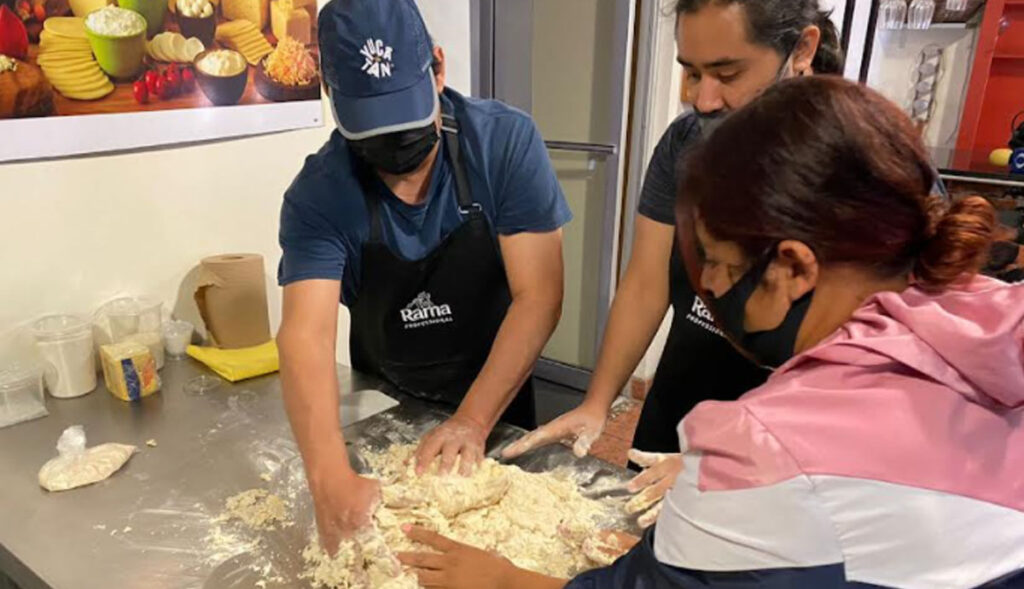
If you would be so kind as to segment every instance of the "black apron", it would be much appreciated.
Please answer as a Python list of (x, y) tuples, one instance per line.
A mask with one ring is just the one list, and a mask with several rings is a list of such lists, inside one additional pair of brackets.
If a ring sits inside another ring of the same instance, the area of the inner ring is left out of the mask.
[[(734, 400), (746, 392), (763, 384), (770, 372), (755, 365), (743, 356), (718, 332), (711, 314), (692, 288), (676, 244), (674, 244), (670, 267), (670, 299), (674, 314), (668, 337), (650, 390), (644, 403), (633, 440), (633, 448), (650, 452), (680, 452), (677, 427), (682, 418), (697, 404), (706, 400)], [(631, 461), (629, 467), (635, 470), (641, 469)]]
[[(411, 261), (395, 255), (382, 238), (380, 213), (381, 185), (361, 171), (363, 190), (370, 215), (370, 239), (363, 245), (361, 281), (355, 303), (350, 307), (351, 319), (350, 344), (353, 368), (382, 377), (404, 392), (423, 399), (457, 407), (485, 363), (500, 326), (512, 301), (499, 246), (486, 215), (472, 197), (460, 150), (457, 120), (447, 111), (441, 116), (446, 151), (455, 180), (459, 208), (464, 221), (423, 259)], [(529, 378), (501, 418), (508, 423), (529, 429), (536, 427), (532, 382)]]

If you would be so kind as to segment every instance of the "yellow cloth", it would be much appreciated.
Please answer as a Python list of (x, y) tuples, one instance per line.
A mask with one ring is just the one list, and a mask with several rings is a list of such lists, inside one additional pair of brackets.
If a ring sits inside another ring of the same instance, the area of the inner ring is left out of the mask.
[(279, 369), (278, 349), (273, 339), (264, 344), (247, 348), (235, 349), (223, 349), (190, 345), (187, 349), (188, 355), (206, 365), (222, 377), (229, 381), (234, 382), (275, 372)]

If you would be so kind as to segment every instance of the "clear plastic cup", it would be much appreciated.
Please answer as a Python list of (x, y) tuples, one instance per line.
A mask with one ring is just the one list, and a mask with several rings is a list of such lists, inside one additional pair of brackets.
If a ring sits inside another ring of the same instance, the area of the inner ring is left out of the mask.
[(159, 369), (163, 367), (164, 353), (162, 337), (162, 303), (158, 300), (148, 297), (121, 297), (110, 301), (99, 308), (95, 314), (94, 323), (95, 338), (98, 346), (129, 341), (142, 343), (150, 349)]
[(168, 355), (172, 358), (177, 359), (186, 356), (188, 346), (191, 342), (194, 330), (194, 326), (190, 323), (186, 321), (176, 320), (172, 320), (165, 323), (162, 330), (164, 346)]
[(33, 322), (32, 329), (38, 351), (48, 365), (45, 375), (46, 388), (52, 396), (59, 398), (72, 398), (91, 393), (97, 386), (96, 363), (92, 328), (86, 321), (71, 315), (50, 315)]
[(134, 297), (123, 297), (107, 302), (97, 312), (97, 323), (106, 333), (106, 341), (100, 343), (120, 343), (127, 337), (139, 332), (140, 306)]

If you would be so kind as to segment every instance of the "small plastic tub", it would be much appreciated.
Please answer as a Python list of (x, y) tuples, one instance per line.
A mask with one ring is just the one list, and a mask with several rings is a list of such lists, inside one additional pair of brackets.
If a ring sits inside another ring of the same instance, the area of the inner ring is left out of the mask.
[(150, 350), (157, 364), (158, 369), (162, 368), (164, 363), (164, 349), (161, 335), (162, 315), (162, 303), (158, 300), (147, 297), (122, 297), (110, 301), (102, 306), (97, 312), (94, 322), (97, 330), (96, 340), (98, 345), (130, 341), (146, 345)]
[(163, 324), (163, 341), (167, 354), (174, 358), (181, 358), (186, 355), (187, 347), (191, 342), (194, 330), (194, 326), (187, 321), (173, 320)]
[(139, 333), (140, 313), (140, 308), (135, 298), (131, 297), (123, 297), (112, 300), (100, 307), (96, 314), (96, 324), (100, 327), (104, 337), (98, 338), (100, 345), (123, 342), (128, 336)]
[(43, 367), (32, 364), (10, 364), (0, 368), (0, 428), (42, 417), (48, 415), (45, 405), (43, 382)]
[(51, 315), (39, 319), (33, 324), (32, 329), (38, 350), (49, 367), (45, 372), (46, 387), (52, 396), (59, 398), (72, 398), (91, 393), (97, 386), (96, 365), (92, 327), (86, 321), (71, 315)]

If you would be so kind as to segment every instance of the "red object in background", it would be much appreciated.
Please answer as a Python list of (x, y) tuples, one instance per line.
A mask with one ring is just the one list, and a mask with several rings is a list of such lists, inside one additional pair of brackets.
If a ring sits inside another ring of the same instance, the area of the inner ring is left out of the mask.
[(144, 74), (144, 79), (148, 90), (150, 94), (156, 96), (156, 82), (160, 77), (159, 73), (154, 70), (149, 70)]
[(141, 79), (134, 82), (132, 87), (133, 91), (133, 95), (137, 103), (142, 104), (148, 103), (149, 94), (147, 86), (144, 80)]
[(182, 83), (182, 88), (185, 93), (190, 93), (194, 90), (195, 86), (195, 78), (194, 74), (190, 68), (184, 68), (181, 73)]
[(960, 126), (957, 148), (961, 153), (953, 164), (958, 167), (976, 168), (992, 167), (988, 163), (988, 153), (995, 149), (1006, 147), (1012, 133), (1011, 123), (1015, 115), (1024, 110), (1024, 0), (988, 0), (981, 25)]
[(154, 84), (154, 96), (158, 97), (162, 99), (167, 98), (170, 96), (166, 82), (165, 78), (161, 76), (158, 76)]
[(166, 92), (171, 96), (177, 95), (180, 89), (181, 83), (181, 78), (176, 68), (172, 69), (169, 67), (165, 74), (165, 78)]
[(26, 60), (28, 51), (28, 35), (24, 24), (20, 18), (5, 5), (0, 5), (0, 54), (20, 60)]

